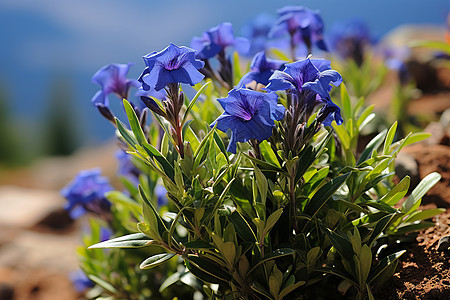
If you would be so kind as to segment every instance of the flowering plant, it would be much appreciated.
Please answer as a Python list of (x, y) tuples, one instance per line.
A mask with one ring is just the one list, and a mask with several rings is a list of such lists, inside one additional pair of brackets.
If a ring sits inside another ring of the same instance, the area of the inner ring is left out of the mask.
[[(182, 282), (207, 299), (295, 299), (305, 297), (328, 296), (320, 286), (333, 286), (326, 292), (338, 291), (358, 299), (373, 298), (371, 290), (380, 285), (394, 273), (398, 258), (403, 252), (392, 247), (392, 242), (408, 233), (431, 225), (422, 221), (442, 210), (417, 211), (422, 197), (440, 177), (434, 173), (425, 178), (399, 207), (397, 203), (409, 190), (409, 177), (404, 178), (395, 186), (393, 182), (393, 163), (400, 150), (407, 145), (425, 138), (426, 134), (413, 134), (394, 142), (396, 124), (379, 134), (359, 153), (356, 148), (359, 132), (371, 120), (371, 109), (364, 107), (364, 100), (352, 101), (338, 72), (332, 69), (330, 61), (309, 57), (291, 62), (267, 58), (265, 52), (257, 53), (248, 72), (242, 76), (237, 54), (228, 57), (225, 48), (244, 45), (243, 39), (234, 39), (230, 24), (224, 22), (193, 41), (199, 51), (171, 44), (161, 52), (152, 52), (144, 57), (146, 67), (138, 80), (141, 84), (140, 96), (145, 109), (124, 99), (123, 103), (128, 120), (128, 125), (115, 118), (118, 139), (135, 167), (134, 180), (122, 178), (127, 192), (110, 191), (105, 195), (112, 204), (109, 226), (114, 228), (114, 237), (98, 243), (100, 227), (94, 223), (90, 249), (139, 248), (138, 252), (96, 252), (96, 261), (104, 259), (115, 267), (114, 273), (122, 272), (120, 280), (102, 272), (93, 262), (91, 250), (82, 249), (85, 273), (102, 289), (98, 294), (133, 299), (182, 296), (183, 291), (170, 288)], [(311, 51), (311, 42), (321, 45), (322, 22), (317, 13), (303, 8), (287, 7), (280, 11), (280, 18), (274, 25), (274, 34), (286, 26), (292, 40), (302, 39)], [(219, 59), (219, 70), (215, 70), (207, 61), (214, 57)], [(125, 76), (119, 76), (114, 84), (124, 88)], [(168, 202), (158, 202), (162, 185)], [(112, 113), (106, 114), (107, 105), (102, 101), (103, 115), (111, 120)], [(333, 86), (340, 86), (337, 97), (330, 96)], [(149, 288), (154, 282), (144, 285), (157, 276), (158, 288)], [(103, 94), (121, 89), (103, 87)], [(140, 269), (155, 271), (144, 273), (135, 268), (140, 264)], [(189, 85), (196, 91), (188, 97)], [(154, 122), (146, 122), (150, 111)], [(123, 99), (128, 92), (117, 92)], [(129, 282), (128, 289), (119, 282)], [(132, 280), (133, 272), (140, 276)]]

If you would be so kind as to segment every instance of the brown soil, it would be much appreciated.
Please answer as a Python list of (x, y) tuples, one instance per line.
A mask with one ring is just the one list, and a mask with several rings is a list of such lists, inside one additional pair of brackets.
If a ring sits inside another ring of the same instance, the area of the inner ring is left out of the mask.
[(450, 299), (450, 252), (437, 250), (440, 238), (450, 234), (450, 208), (447, 211), (435, 218), (436, 226), (419, 233), (416, 239), (417, 243), (408, 248), (406, 253), (401, 256), (397, 271), (389, 282), (374, 294), (376, 299)]

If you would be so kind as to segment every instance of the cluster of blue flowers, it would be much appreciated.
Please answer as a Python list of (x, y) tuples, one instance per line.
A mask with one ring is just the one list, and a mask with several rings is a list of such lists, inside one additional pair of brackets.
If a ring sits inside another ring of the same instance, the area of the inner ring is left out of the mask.
[[(255, 54), (251, 63), (249, 72), (242, 77), (237, 85), (233, 85), (231, 60), (228, 49), (234, 49), (240, 53), (247, 53), (253, 44), (246, 39), (234, 36), (232, 25), (228, 23), (223, 23), (203, 33), (201, 37), (193, 37), (190, 48), (173, 44), (158, 52), (152, 52), (144, 56), (145, 67), (138, 80), (126, 78), (131, 64), (110, 64), (100, 69), (91, 79), (102, 87), (93, 97), (92, 102), (102, 115), (115, 124), (114, 114), (109, 107), (109, 95), (114, 94), (121, 98), (128, 99), (131, 87), (138, 88), (136, 94), (142, 101), (134, 102), (135, 110), (141, 114), (144, 106), (169, 121), (172, 126), (174, 140), (178, 141), (177, 150), (183, 157), (183, 144), (181, 134), (181, 122), (178, 115), (184, 102), (183, 94), (179, 88), (180, 84), (196, 85), (206, 77), (218, 82), (229, 91), (227, 97), (217, 99), (225, 111), (210, 125), (224, 132), (232, 132), (227, 150), (232, 153), (236, 153), (237, 143), (252, 142), (258, 143), (271, 137), (276, 121), (282, 121), (288, 111), (294, 107), (301, 108), (303, 118), (297, 122), (304, 122), (318, 109), (317, 120), (322, 124), (329, 127), (334, 120), (338, 125), (342, 123), (339, 107), (330, 100), (331, 84), (336, 86), (340, 84), (342, 79), (339, 73), (332, 69), (328, 60), (307, 58), (290, 63), (284, 61), (268, 58), (264, 49)], [(257, 38), (262, 36), (276, 38), (284, 35), (290, 37), (290, 44), (293, 48), (303, 42), (311, 53), (312, 44), (323, 50), (327, 50), (323, 38), (323, 23), (318, 12), (302, 7), (289, 6), (278, 10), (278, 19), (263, 18), (261, 22), (254, 24), (253, 37)], [(74, 218), (88, 211), (99, 211), (109, 209), (110, 204), (104, 197), (104, 193), (113, 189), (97, 169), (80, 173), (74, 181), (61, 192), (69, 201), (67, 208)], [(122, 151), (117, 157), (120, 163), (121, 173), (137, 184), (140, 172), (132, 163), (128, 154)], [(287, 107), (279, 104), (277, 92), (284, 91), (289, 99)], [(213, 69), (210, 59), (218, 59), (220, 66), (218, 70)], [(163, 204), (166, 191), (159, 188), (158, 196)], [(157, 104), (157, 98), (161, 102), (162, 106)]]

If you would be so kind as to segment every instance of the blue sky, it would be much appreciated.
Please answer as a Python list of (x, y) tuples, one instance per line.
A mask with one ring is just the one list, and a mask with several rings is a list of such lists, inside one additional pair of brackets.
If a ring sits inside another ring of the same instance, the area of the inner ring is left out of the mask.
[(337, 21), (357, 17), (365, 19), (375, 36), (380, 36), (397, 26), (404, 23), (425, 24), (444, 24), (446, 15), (450, 9), (450, 2), (446, 0), (434, 0), (430, 1), (416, 0), (382, 0), (374, 1), (356, 0), (276, 1), (266, 0), (254, 1), (230, 0), (226, 1), (208, 0), (193, 0), (189, 1), (173, 0), (157, 1), (143, 0), (0, 0), (0, 38), (2, 42), (0, 49), (0, 85), (5, 88), (10, 100), (10, 108), (26, 123), (38, 122), (48, 103), (49, 89), (55, 78), (65, 78), (71, 82), (70, 98), (74, 116), (83, 119), (81, 130), (85, 133), (90, 132), (92, 139), (105, 138), (112, 135), (112, 129), (97, 113), (90, 105), (90, 99), (98, 87), (90, 82), (91, 75), (103, 65), (114, 62), (120, 63), (133, 62), (137, 64), (131, 69), (130, 76), (137, 77), (143, 67), (142, 56), (154, 50), (160, 50), (171, 42), (181, 45), (188, 45), (192, 37), (213, 26), (225, 21), (232, 22), (237, 36), (246, 20), (262, 12), (277, 14), (275, 10), (286, 5), (303, 5), (313, 9), (319, 9), (326, 26), (324, 31)]

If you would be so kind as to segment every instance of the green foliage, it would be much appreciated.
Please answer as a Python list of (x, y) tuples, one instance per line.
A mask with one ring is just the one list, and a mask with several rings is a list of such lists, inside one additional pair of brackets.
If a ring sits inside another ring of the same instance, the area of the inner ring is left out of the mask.
[[(170, 124), (157, 114), (151, 128), (143, 127), (131, 105), (124, 99), (129, 126), (117, 120), (118, 137), (128, 145), (128, 150), (144, 173), (137, 188), (129, 187), (130, 196), (117, 192), (108, 193), (108, 198), (114, 203), (116, 216), (127, 214), (128, 220), (117, 225), (116, 238), (98, 243), (98, 237), (86, 241), (92, 250), (82, 250), (85, 271), (102, 289), (102, 293), (129, 299), (177, 295), (180, 299), (195, 290), (208, 299), (295, 299), (303, 297), (318, 283), (327, 279), (335, 284), (337, 291), (356, 299), (373, 298), (371, 290), (381, 285), (392, 276), (399, 258), (404, 252), (389, 248), (404, 235), (433, 225), (426, 220), (441, 212), (441, 209), (418, 211), (421, 198), (441, 177), (433, 172), (418, 185), (399, 208), (398, 203), (408, 192), (410, 180), (407, 176), (395, 185), (393, 181), (395, 159), (403, 147), (426, 138), (425, 134), (411, 134), (396, 141), (397, 123), (377, 135), (359, 153), (360, 132), (374, 117), (373, 106), (365, 107), (364, 98), (357, 100), (349, 95), (345, 86), (341, 86), (339, 100), (344, 122), (329, 129), (317, 126), (316, 114), (305, 125), (303, 144), (296, 149), (283, 148), (284, 138), (281, 123), (277, 123), (272, 138), (250, 146), (241, 143), (237, 155), (225, 151), (228, 136), (208, 126), (220, 112), (215, 99), (223, 96), (223, 90), (216, 85), (207, 83), (196, 88), (198, 92), (192, 100), (185, 98), (180, 124)], [(153, 188), (159, 179), (167, 190), (168, 206), (157, 207)], [(102, 252), (96, 248), (137, 248), (122, 253), (124, 258), (113, 260), (118, 249)], [(129, 291), (104, 269), (119, 271), (122, 279), (130, 284)], [(363, 95), (374, 88), (353, 81), (352, 89)], [(166, 276), (160, 284), (150, 284), (143, 277)], [(162, 126), (161, 136), (155, 133), (154, 126)], [(130, 223), (137, 224), (138, 233), (130, 230)], [(235, 67), (233, 75), (238, 78), (241, 71)], [(180, 285), (186, 289), (174, 292)]]

